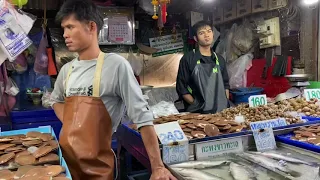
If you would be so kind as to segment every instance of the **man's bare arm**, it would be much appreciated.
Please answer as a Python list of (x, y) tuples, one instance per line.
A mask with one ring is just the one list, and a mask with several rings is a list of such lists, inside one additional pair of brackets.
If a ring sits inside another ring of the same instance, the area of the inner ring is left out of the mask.
[(164, 167), (164, 165), (161, 158), (159, 146), (158, 139), (153, 126), (145, 126), (140, 128), (140, 132), (146, 149), (148, 154), (151, 165), (152, 170), (157, 170), (155, 169), (160, 168)]
[(61, 122), (63, 122), (64, 107), (64, 103), (55, 103), (53, 106), (54, 111), (56, 115)]
[(189, 104), (193, 104), (194, 100), (194, 99), (191, 94), (185, 94), (184, 96), (183, 94), (183, 99)]

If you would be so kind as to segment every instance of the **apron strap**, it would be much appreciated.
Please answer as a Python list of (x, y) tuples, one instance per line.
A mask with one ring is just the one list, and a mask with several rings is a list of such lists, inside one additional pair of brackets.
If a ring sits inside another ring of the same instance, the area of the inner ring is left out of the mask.
[[(94, 77), (93, 86), (93, 97), (100, 97), (100, 85), (102, 69), (104, 61), (105, 53), (101, 52), (100, 51), (96, 65), (96, 68)], [(68, 70), (67, 77), (65, 83), (65, 93), (66, 95), (66, 91), (69, 79), (73, 69), (72, 66), (73, 68), (72, 63)]]
[(100, 85), (102, 69), (104, 61), (105, 53), (101, 52), (99, 53), (101, 54), (99, 54), (96, 66), (95, 74), (94, 78), (93, 87), (93, 97), (100, 97)]

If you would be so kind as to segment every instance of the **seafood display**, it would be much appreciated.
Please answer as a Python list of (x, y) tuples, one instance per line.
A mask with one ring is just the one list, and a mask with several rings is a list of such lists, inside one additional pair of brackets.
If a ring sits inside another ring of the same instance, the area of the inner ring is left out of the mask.
[(20, 180), (27, 179), (67, 179), (65, 174), (65, 168), (59, 165), (60, 159), (58, 155), (58, 151), (59, 147), (58, 143), (51, 134), (47, 133), (43, 133), (35, 131), (31, 131), (26, 134), (7, 136), (0, 136), (0, 179), (22, 179)]
[[(265, 152), (252, 152), (250, 151), (238, 154), (232, 154), (216, 157), (214, 159), (205, 161), (193, 161), (176, 164), (169, 166), (173, 173), (178, 174), (179, 178), (177, 179), (185, 179), (218, 180), (283, 180), (287, 179), (300, 180), (310, 179), (315, 180), (320, 180), (319, 171), (319, 164), (320, 160), (312, 157), (298, 154), (290, 151), (290, 153), (284, 150), (280, 149), (275, 151)], [(301, 158), (296, 158), (296, 156)], [(304, 172), (308, 171), (308, 173)], [(286, 155), (291, 154), (293, 155)]]
[(320, 125), (314, 125), (312, 126), (306, 127), (302, 127), (294, 131), (294, 136), (291, 137), (292, 140), (297, 140), (297, 141), (309, 143), (318, 146), (320, 146)]

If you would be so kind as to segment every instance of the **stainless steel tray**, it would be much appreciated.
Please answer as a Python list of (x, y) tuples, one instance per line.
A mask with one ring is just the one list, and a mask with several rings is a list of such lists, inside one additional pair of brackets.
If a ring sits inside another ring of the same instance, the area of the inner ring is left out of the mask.
[(287, 81), (294, 82), (301, 82), (308, 81), (310, 76), (311, 75), (305, 74), (295, 74), (293, 75), (288, 75), (284, 76), (289, 80)]

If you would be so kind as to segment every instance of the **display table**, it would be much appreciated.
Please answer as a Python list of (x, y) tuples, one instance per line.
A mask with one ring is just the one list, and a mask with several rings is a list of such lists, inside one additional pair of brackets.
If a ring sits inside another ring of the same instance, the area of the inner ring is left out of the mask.
[(53, 129), (58, 138), (59, 136), (62, 125), (61, 121), (59, 120), (55, 114), (53, 109), (49, 108), (44, 108), (43, 106), (39, 105), (34, 105), (31, 103), (27, 101), (22, 101), (24, 102), (17, 102), (17, 103), (14, 108), (10, 113), (12, 125), (12, 129), (15, 130), (31, 128), (34, 128), (42, 126), (48, 126), (50, 125)]

